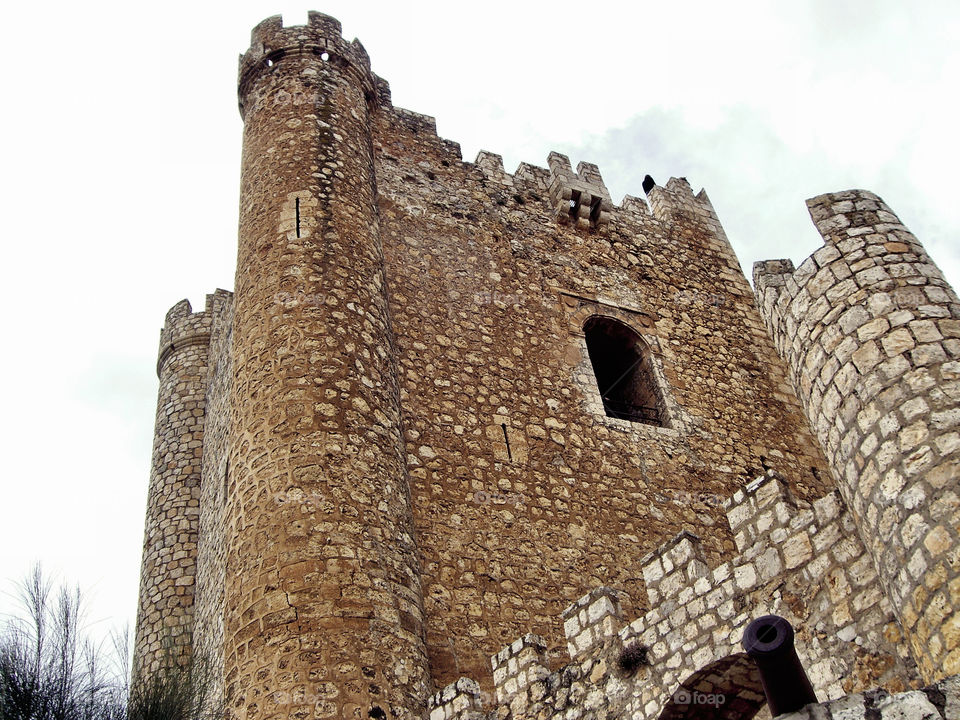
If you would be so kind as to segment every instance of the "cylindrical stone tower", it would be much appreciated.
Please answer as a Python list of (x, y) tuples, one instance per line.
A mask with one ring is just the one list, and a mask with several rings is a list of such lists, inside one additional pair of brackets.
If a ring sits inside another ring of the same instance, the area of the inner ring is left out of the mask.
[(369, 121), (377, 100), (368, 57), (359, 42), (344, 42), (337, 20), (312, 12), (307, 26), (283, 28), (280, 17), (269, 18), (253, 30), (251, 47), (240, 61), (239, 96), (244, 125), (239, 245), (235, 297), (234, 352), (227, 541), (225, 644), (226, 703), (235, 718), (422, 718), (430, 689), (423, 635), (423, 602), (401, 431), (399, 392), (389, 323)]
[(825, 450), (843, 496), (849, 504), (924, 678), (930, 682), (960, 672), (960, 432), (960, 301), (918, 241), (876, 195), (860, 190), (814, 197), (807, 205), (826, 244), (795, 270), (787, 260), (760, 262), (753, 269), (757, 296), (779, 351), (788, 361), (809, 418)]
[(184, 299), (168, 312), (162, 332), (157, 367), (159, 386), (153, 455), (149, 486), (133, 668), (134, 678), (156, 671), (163, 662), (184, 662), (191, 657), (194, 616), (194, 599), (203, 435), (205, 415), (205, 400), (211, 321), (209, 312), (192, 313), (190, 303)]

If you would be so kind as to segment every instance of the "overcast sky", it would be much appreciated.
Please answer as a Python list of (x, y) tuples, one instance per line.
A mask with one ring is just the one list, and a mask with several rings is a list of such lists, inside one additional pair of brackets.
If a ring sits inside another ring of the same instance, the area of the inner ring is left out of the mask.
[[(99, 630), (134, 621), (157, 384), (155, 369), (158, 335), (166, 309), (185, 296), (202, 309), (204, 294), (220, 287), (233, 290), (241, 133), (235, 90), (237, 56), (248, 47), (250, 27), (281, 11), (288, 23), (305, 21), (307, 6), (259, 1), (114, 3), (92, 2), (22, 4), (4, 9), (4, 83), (0, 116), (2, 225), (6, 257), (2, 296), (6, 349), (0, 356), (4, 383), (0, 512), (0, 581), (19, 577), (38, 559), (56, 576), (81, 584), (92, 601), (89, 618)], [(521, 161), (544, 166), (550, 149), (598, 164), (616, 204), (625, 194), (642, 195), (642, 177), (686, 176), (696, 191), (705, 187), (743, 265), (779, 256), (801, 261), (821, 244), (803, 205), (806, 197), (859, 186), (880, 193), (921, 240), (955, 286), (960, 282), (960, 213), (957, 202), (960, 3), (952, 1), (674, 2), (372, 2), (331, 0), (315, 7), (342, 20), (346, 37), (362, 39), (376, 72), (391, 83), (394, 104), (436, 117), (440, 135), (459, 142), (468, 161), (482, 148), (503, 155), (509, 172)]]

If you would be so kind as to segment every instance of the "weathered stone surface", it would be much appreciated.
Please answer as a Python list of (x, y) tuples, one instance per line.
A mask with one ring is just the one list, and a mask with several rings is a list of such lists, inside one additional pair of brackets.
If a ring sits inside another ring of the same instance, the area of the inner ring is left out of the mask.
[[(960, 615), (960, 562), (948, 568), (940, 559), (944, 553), (956, 552), (960, 523), (956, 514), (935, 514), (932, 487), (957, 489), (960, 480), (955, 453), (959, 447), (952, 430), (960, 420), (960, 397), (946, 393), (954, 362), (944, 340), (960, 317), (960, 302), (917, 241), (873, 193), (853, 191), (815, 198), (807, 203), (828, 247), (837, 247), (836, 263), (847, 262), (859, 285), (870, 291), (864, 310), (863, 299), (817, 286), (814, 290), (827, 293), (845, 339), (853, 341), (849, 355), (860, 374), (840, 384), (834, 376), (810, 376), (810, 359), (829, 367), (831, 353), (839, 360), (840, 344), (809, 341), (817, 322), (784, 315), (781, 309), (806, 288), (786, 278), (775, 286), (767, 285), (762, 274), (755, 276), (763, 314), (784, 358), (791, 364), (793, 380), (837, 476), (841, 494), (857, 512), (858, 529), (872, 555), (924, 678), (933, 681), (949, 674), (947, 642), (941, 620)], [(882, 240), (886, 254), (860, 258), (858, 246), (844, 243), (840, 238), (852, 235)], [(876, 213), (841, 210), (837, 198), (860, 197), (883, 208)], [(929, 591), (940, 589), (938, 619), (926, 619)], [(849, 398), (856, 398), (856, 414), (845, 415), (836, 411)], [(933, 302), (926, 290), (936, 290)]]
[(157, 372), (160, 381), (145, 531), (140, 593), (135, 642), (133, 675), (137, 677), (157, 671), (165, 662), (182, 662), (192, 655), (195, 612), (195, 585), (198, 539), (201, 516), (201, 481), (205, 443), (204, 424), (207, 401), (207, 382), (212, 326), (222, 318), (230, 293), (219, 291), (208, 297), (205, 311), (193, 313), (189, 301), (183, 300), (169, 311), (161, 334)]
[[(843, 701), (804, 710), (817, 718), (865, 709), (871, 717), (935, 716), (946, 707), (935, 694), (870, 695), (874, 686), (895, 693), (960, 670), (957, 555), (960, 304), (920, 246), (876, 195), (854, 190), (814, 199), (809, 209), (827, 243), (796, 269), (789, 260), (757, 263), (754, 297), (706, 195), (677, 177), (614, 206), (597, 167), (552, 153), (545, 169), (524, 165), (511, 175), (493, 152), (464, 163), (456, 144), (438, 137), (432, 119), (394, 106), (359, 42), (344, 42), (336, 20), (311, 12), (307, 26), (285, 28), (277, 17), (258, 25), (240, 65), (240, 99), (245, 128), (236, 294), (218, 291), (197, 314), (184, 302), (172, 308), (162, 335), (157, 423), (137, 631), (136, 668), (155, 672), (166, 645), (210, 659), (229, 715), (237, 720), (279, 717), (586, 720), (694, 716), (720, 706), (745, 718), (764, 705), (756, 671), (738, 645), (752, 618), (774, 611), (796, 624), (800, 654), (821, 699)], [(612, 390), (626, 376), (630, 393)]]

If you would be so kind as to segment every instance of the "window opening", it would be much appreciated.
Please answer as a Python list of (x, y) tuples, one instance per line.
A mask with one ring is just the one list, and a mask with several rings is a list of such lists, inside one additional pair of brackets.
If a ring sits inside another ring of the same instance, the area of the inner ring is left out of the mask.
[(610, 417), (659, 426), (664, 425), (659, 391), (653, 374), (649, 351), (640, 336), (627, 326), (614, 319), (594, 316), (586, 322), (584, 329), (589, 355), (606, 415)]

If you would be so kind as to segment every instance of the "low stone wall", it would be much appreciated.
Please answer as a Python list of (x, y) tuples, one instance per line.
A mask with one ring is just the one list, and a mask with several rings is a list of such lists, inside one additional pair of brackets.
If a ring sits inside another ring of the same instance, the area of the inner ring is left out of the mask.
[(780, 720), (937, 720), (957, 720), (960, 716), (960, 676), (954, 676), (922, 690), (893, 694), (880, 690), (850, 695), (833, 701), (810, 705), (797, 712), (779, 716)]
[(553, 673), (549, 669), (543, 640), (535, 635), (525, 635), (492, 657), (495, 692), (486, 697), (472, 680), (462, 679), (436, 694), (431, 702), (431, 720), (558, 718), (585, 720), (622, 718), (689, 717), (705, 711), (718, 711), (722, 717), (749, 717), (766, 706), (756, 669), (739, 647), (744, 629), (753, 618), (772, 613), (786, 617), (797, 629), (797, 651), (820, 699), (830, 702), (879, 685), (894, 693), (920, 686), (920, 678), (899, 635), (889, 603), (847, 510), (836, 491), (810, 504), (794, 498), (784, 478), (771, 471), (728, 499), (725, 510), (740, 554), (712, 569), (707, 563), (699, 537), (685, 530), (642, 561), (650, 611), (630, 622), (621, 612), (622, 591), (599, 587), (570, 606), (562, 615), (571, 662)]

